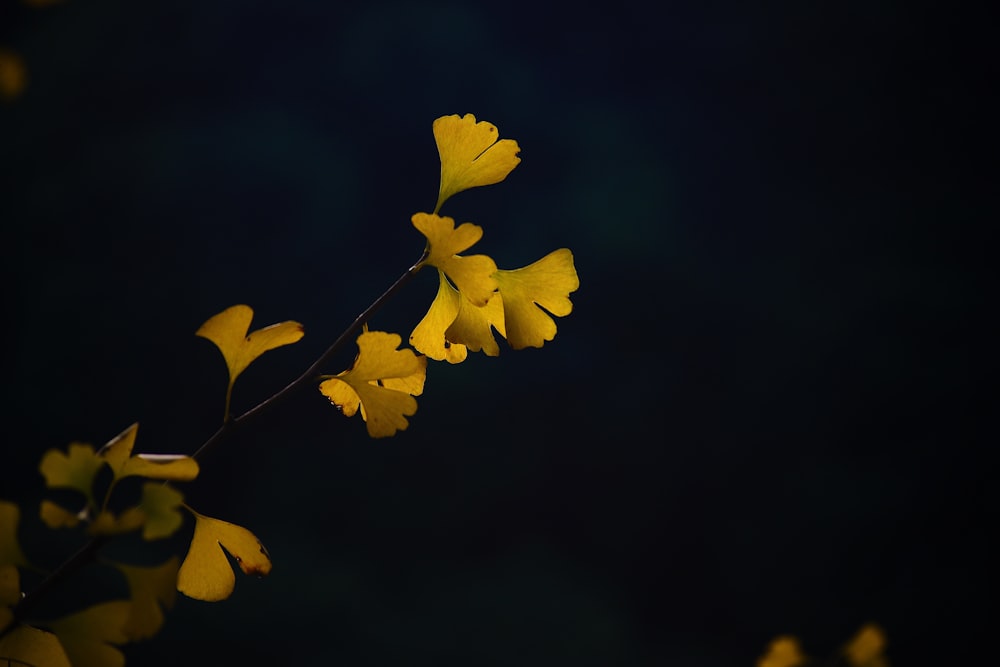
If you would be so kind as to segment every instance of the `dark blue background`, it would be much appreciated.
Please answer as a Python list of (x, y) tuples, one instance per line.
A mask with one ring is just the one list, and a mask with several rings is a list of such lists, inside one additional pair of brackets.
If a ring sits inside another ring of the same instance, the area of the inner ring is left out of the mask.
[[(192, 334), (207, 317), (237, 302), (254, 307), (255, 327), (292, 318), (306, 325), (303, 342), (263, 356), (237, 383), (234, 409), (245, 410), (297, 375), (421, 253), (423, 242), (408, 217), (434, 206), (439, 168), (430, 123), (439, 115), (474, 113), (521, 143), (523, 162), (503, 184), (456, 195), (443, 212), (485, 227), (479, 250), (512, 269), (565, 245), (574, 251), (581, 282), (572, 313), (546, 348), (432, 367), (410, 430), (390, 440), (368, 441), (360, 419), (346, 420), (310, 390), (281, 405), (212, 454), (186, 496), (198, 511), (248, 526), (268, 545), (276, 565), (268, 580), (238, 579), (234, 597), (216, 605), (180, 599), (157, 640), (127, 648), (130, 664), (217, 664), (244, 657), (255, 664), (751, 666), (773, 636), (793, 632), (813, 655), (828, 655), (868, 620), (886, 628), (893, 665), (965, 664), (989, 618), (975, 609), (989, 584), (987, 540), (995, 530), (995, 467), (991, 466), (995, 331), (981, 320), (990, 270), (986, 202), (996, 194), (983, 127), (986, 83), (996, 78), (986, 21), (963, 10), (898, 2), (584, 4), (368, 3), (69, 1), (43, 10), (6, 2), (0, 15), (0, 44), (23, 56), (30, 80), (22, 96), (0, 107), (0, 218), (3, 224), (5, 442), (0, 495), (32, 507), (45, 494), (36, 464), (44, 450), (80, 440), (100, 445), (137, 420), (143, 451), (190, 453), (213, 432), (221, 416), (226, 370), (212, 345)], [(372, 320), (372, 327), (407, 334), (434, 296), (434, 276), (422, 274)], [(125, 542), (107, 555), (163, 558)], [(67, 551), (48, 548), (37, 560), (53, 567)], [(347, 349), (328, 372), (346, 369), (354, 352)]]

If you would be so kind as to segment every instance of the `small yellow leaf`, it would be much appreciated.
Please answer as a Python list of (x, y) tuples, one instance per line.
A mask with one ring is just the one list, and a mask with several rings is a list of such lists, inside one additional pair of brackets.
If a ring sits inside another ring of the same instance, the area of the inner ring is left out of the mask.
[(253, 310), (248, 306), (242, 304), (233, 306), (212, 317), (197, 330), (196, 334), (213, 342), (220, 350), (226, 362), (230, 375), (230, 388), (238, 376), (258, 357), (266, 351), (297, 342), (304, 336), (303, 325), (293, 321), (288, 321), (262, 328), (247, 334), (253, 315)]
[(804, 663), (806, 658), (802, 653), (798, 642), (795, 637), (785, 636), (775, 638), (770, 642), (767, 653), (756, 661), (756, 667), (798, 667)]
[(27, 625), (21, 625), (0, 639), (0, 664), (9, 665), (13, 667), (29, 666), (36, 667), (82, 667), (71, 662), (67, 654), (56, 635)]
[(482, 350), (486, 355), (495, 357), (499, 355), (499, 347), (492, 333), (495, 328), (504, 337), (505, 331), (503, 300), (500, 293), (496, 293), (484, 307), (477, 307), (465, 299), (461, 300), (459, 311), (454, 321), (445, 332), (446, 337), (451, 343), (465, 345), (469, 351), (476, 352)]
[(194, 479), (199, 471), (198, 464), (193, 458), (183, 455), (164, 455), (146, 454), (132, 455), (138, 427), (137, 423), (129, 427), (99, 450), (98, 456), (105, 460), (112, 469), (115, 481), (131, 476), (140, 476), (153, 479), (187, 481)]
[(183, 522), (183, 517), (178, 509), (181, 505), (183, 498), (183, 494), (169, 486), (158, 483), (148, 482), (143, 485), (142, 496), (139, 506), (146, 516), (146, 520), (143, 526), (143, 539), (148, 540), (160, 539), (170, 536), (180, 528)]
[(443, 271), (465, 297), (473, 303), (479, 306), (485, 305), (497, 288), (497, 282), (493, 276), (497, 268), (495, 263), (490, 257), (483, 255), (462, 256), (458, 254), (475, 244), (482, 236), (482, 228), (471, 223), (463, 223), (456, 228), (453, 218), (439, 216), (435, 214), (415, 213), (411, 219), (414, 227), (428, 239), (428, 254), (424, 262)]
[(445, 201), (453, 195), (467, 189), (501, 182), (520, 162), (518, 155), (520, 149), (516, 141), (510, 139), (498, 140), (498, 130), (494, 125), (485, 121), (477, 121), (472, 113), (463, 116), (453, 115), (440, 117), (433, 122), (432, 128), (439, 154), (441, 165), (441, 174), (438, 199), (434, 211), (438, 212)]
[(136, 530), (144, 524), (146, 519), (145, 513), (137, 506), (124, 510), (119, 516), (108, 510), (100, 512), (88, 527), (88, 534), (93, 535), (118, 535)]
[(201, 515), (189, 508), (196, 520), (194, 534), (187, 554), (178, 572), (177, 589), (188, 597), (204, 601), (219, 601), (229, 597), (235, 588), (235, 574), (224, 552), (231, 554), (244, 573), (265, 576), (270, 573), (272, 565), (269, 555), (257, 537), (247, 529), (231, 523)]
[(0, 100), (11, 100), (19, 96), (27, 86), (27, 72), (23, 60), (17, 53), (4, 49), (0, 49)]
[(348, 416), (353, 416), (360, 408), (370, 436), (375, 438), (392, 436), (399, 430), (404, 430), (409, 426), (406, 417), (414, 415), (418, 406), (413, 396), (422, 394), (426, 373), (426, 357), (415, 355), (411, 349), (397, 350), (402, 338), (398, 335), (379, 331), (367, 331), (357, 338), (359, 353), (352, 368), (322, 382), (318, 389)]
[(161, 566), (145, 567), (121, 564), (114, 564), (124, 575), (128, 583), (132, 601), (129, 617), (123, 628), (125, 634), (130, 641), (136, 641), (154, 636), (162, 627), (164, 620), (163, 608), (171, 609), (176, 601), (176, 588), (179, 563), (177, 557), (173, 557)]
[(68, 447), (68, 455), (54, 449), (47, 451), (41, 461), (39, 468), (46, 481), (46, 485), (50, 488), (69, 488), (78, 490), (83, 493), (90, 505), (94, 505), (92, 488), (94, 480), (98, 472), (104, 464), (104, 460), (96, 455), (91, 445), (83, 443), (71, 443)]
[(80, 518), (78, 514), (70, 511), (49, 500), (46, 499), (41, 501), (40, 508), (40, 519), (51, 529), (70, 528), (74, 528), (80, 523)]
[(124, 644), (129, 640), (124, 631), (132, 606), (131, 601), (117, 600), (97, 604), (48, 624), (62, 644), (73, 667), (123, 667), (125, 663), (124, 655), (114, 645)]
[(443, 272), (439, 269), (439, 288), (435, 298), (426, 314), (413, 330), (409, 339), (410, 344), (417, 350), (428, 357), (437, 361), (447, 360), (451, 364), (461, 363), (467, 356), (467, 347), (461, 344), (451, 344), (446, 338), (445, 332), (457, 317), (462, 297), (448, 282)]
[(865, 624), (843, 649), (848, 662), (853, 667), (888, 667), (888, 659), (883, 655), (887, 642), (885, 635), (881, 628), (874, 624)]
[(573, 309), (568, 295), (579, 288), (579, 282), (571, 251), (565, 248), (554, 251), (531, 265), (515, 270), (498, 270), (495, 275), (502, 298), (507, 339), (513, 349), (522, 349), (526, 347), (542, 347), (544, 342), (554, 339), (557, 328), (550, 314), (559, 317), (568, 315)]
[(21, 548), (17, 536), (18, 526), (20, 518), (20, 509), (16, 504), (0, 499), (0, 564), (8, 564), (22, 566), (27, 565), (28, 561)]

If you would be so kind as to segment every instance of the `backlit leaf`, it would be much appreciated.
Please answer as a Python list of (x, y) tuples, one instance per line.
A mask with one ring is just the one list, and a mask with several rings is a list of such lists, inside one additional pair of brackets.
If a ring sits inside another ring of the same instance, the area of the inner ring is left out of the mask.
[(131, 612), (131, 601), (117, 600), (97, 604), (48, 624), (58, 637), (73, 667), (122, 667), (125, 663), (125, 657), (115, 646), (129, 642), (124, 630)]
[(477, 306), (485, 305), (497, 288), (497, 282), (493, 276), (497, 268), (495, 263), (490, 257), (483, 255), (462, 256), (458, 254), (475, 244), (482, 236), (482, 228), (471, 223), (463, 223), (456, 228), (452, 218), (439, 216), (435, 214), (417, 213), (411, 219), (414, 227), (427, 238), (428, 254), (424, 262), (443, 271), (465, 297)]
[(163, 608), (171, 609), (176, 601), (176, 590), (179, 561), (175, 556), (163, 564), (152, 567), (142, 567), (117, 563), (113, 565), (122, 572), (128, 583), (132, 601), (131, 609), (123, 630), (130, 641), (136, 641), (154, 636), (161, 629), (164, 619)]
[(28, 561), (21, 548), (18, 539), (17, 534), (20, 517), (20, 508), (12, 502), (0, 500), (0, 564), (8, 564), (22, 566), (27, 565)]
[(229, 597), (235, 588), (235, 576), (225, 552), (229, 553), (237, 562), (244, 573), (265, 576), (270, 573), (272, 565), (269, 555), (257, 537), (247, 529), (231, 523), (201, 515), (188, 508), (196, 519), (194, 534), (187, 554), (178, 572), (177, 589), (188, 597), (205, 601), (219, 601)]
[(267, 351), (296, 342), (304, 336), (303, 325), (293, 321), (287, 321), (262, 328), (248, 334), (254, 311), (249, 306), (240, 304), (230, 307), (206, 321), (195, 333), (199, 336), (208, 339), (216, 345), (224, 357), (230, 375), (226, 398), (226, 415), (228, 419), (231, 391), (236, 378), (258, 357)]
[(112, 468), (115, 481), (130, 476), (140, 476), (153, 479), (187, 481), (194, 479), (199, 471), (197, 462), (191, 457), (184, 455), (154, 455), (146, 454), (132, 455), (138, 427), (137, 423), (132, 425), (102, 448), (97, 454)]
[(441, 163), (441, 173), (438, 198), (434, 211), (439, 211), (443, 203), (454, 194), (470, 188), (501, 182), (520, 162), (518, 155), (520, 149), (516, 141), (509, 139), (498, 140), (498, 131), (495, 125), (485, 121), (477, 121), (472, 113), (463, 116), (453, 115), (440, 117), (433, 122), (432, 128)]
[(512, 348), (541, 347), (545, 341), (553, 340), (557, 326), (549, 314), (560, 317), (568, 315), (573, 309), (568, 295), (580, 287), (571, 251), (564, 248), (555, 251), (530, 265), (517, 270), (498, 270), (495, 275), (503, 303), (506, 337)]
[(98, 472), (104, 464), (104, 460), (96, 455), (93, 448), (90, 444), (73, 442), (68, 447), (68, 455), (56, 449), (48, 450), (42, 458), (39, 468), (46, 481), (46, 485), (50, 488), (68, 488), (75, 489), (84, 494), (90, 506), (96, 506), (93, 497), (93, 482)]
[(319, 390), (347, 416), (353, 416), (360, 408), (370, 436), (375, 438), (392, 436), (399, 430), (405, 430), (408, 426), (407, 416), (414, 415), (418, 406), (413, 396), (422, 394), (426, 373), (426, 357), (415, 355), (411, 349), (397, 350), (402, 338), (398, 335), (379, 331), (367, 331), (357, 338), (359, 353), (352, 368), (322, 382)]
[(81, 667), (72, 663), (56, 635), (27, 625), (21, 625), (0, 639), (0, 664), (12, 667)]
[(170, 536), (180, 528), (183, 522), (183, 517), (179, 510), (183, 499), (182, 493), (165, 484), (148, 482), (143, 485), (141, 502), (139, 506), (146, 516), (146, 520), (143, 526), (143, 539), (148, 540), (160, 539)]
[(467, 347), (461, 344), (452, 344), (446, 339), (445, 332), (458, 315), (462, 295), (449, 284), (443, 272), (438, 269), (439, 287), (438, 292), (428, 311), (411, 333), (409, 341), (414, 348), (428, 357), (437, 361), (445, 360), (453, 364), (463, 362), (467, 356)]

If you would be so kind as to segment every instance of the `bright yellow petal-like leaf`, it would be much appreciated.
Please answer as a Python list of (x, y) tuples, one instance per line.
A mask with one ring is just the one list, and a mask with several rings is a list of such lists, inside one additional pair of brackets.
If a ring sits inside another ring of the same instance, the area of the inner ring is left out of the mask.
[(95, 505), (92, 493), (93, 482), (98, 472), (104, 464), (104, 460), (96, 455), (91, 445), (82, 443), (71, 443), (68, 448), (68, 455), (54, 449), (47, 451), (41, 461), (39, 468), (46, 481), (46, 485), (50, 488), (69, 488), (78, 490), (83, 493), (90, 505)]
[(80, 523), (80, 515), (70, 511), (49, 500), (43, 499), (40, 505), (40, 517), (44, 524), (51, 529), (74, 528)]
[(460, 344), (450, 344), (445, 335), (446, 331), (458, 315), (462, 295), (448, 283), (443, 272), (438, 269), (439, 287), (437, 294), (428, 311), (411, 333), (409, 341), (414, 348), (428, 357), (437, 361), (445, 360), (453, 364), (460, 363), (467, 358), (467, 348)]
[(470, 188), (501, 182), (520, 162), (518, 155), (520, 149), (516, 141), (509, 139), (498, 140), (498, 130), (494, 125), (485, 121), (477, 122), (474, 115), (466, 114), (461, 117), (457, 115), (442, 116), (434, 121), (432, 127), (441, 163), (441, 175), (438, 199), (434, 211), (439, 211), (443, 203), (454, 194)]
[(573, 255), (567, 248), (555, 251), (532, 264), (522, 269), (497, 271), (496, 278), (503, 301), (506, 336), (512, 348), (542, 347), (543, 343), (554, 338), (557, 327), (550, 314), (559, 317), (568, 315), (573, 309), (568, 295), (579, 287), (579, 280), (574, 266)]
[(272, 564), (269, 555), (257, 537), (247, 529), (231, 523), (201, 515), (190, 509), (196, 520), (195, 531), (187, 554), (178, 572), (177, 589), (188, 597), (204, 601), (219, 601), (229, 597), (235, 588), (235, 574), (224, 552), (231, 554), (244, 573), (265, 576), (271, 571)]
[(497, 268), (495, 263), (490, 257), (483, 255), (460, 256), (458, 254), (475, 244), (482, 236), (482, 228), (467, 222), (455, 228), (454, 219), (426, 213), (417, 213), (412, 216), (412, 224), (427, 238), (429, 250), (425, 263), (436, 267), (445, 273), (459, 291), (471, 302), (480, 306), (485, 305), (497, 288), (497, 282), (493, 276)]
[(155, 454), (144, 454), (132, 455), (138, 427), (136, 423), (105, 445), (97, 454), (109, 464), (113, 472), (115, 481), (130, 476), (139, 476), (155, 479), (166, 480), (189, 481), (197, 477), (199, 470), (196, 460), (188, 456), (176, 454), (169, 455)]
[(505, 335), (504, 312), (502, 295), (497, 292), (484, 307), (476, 307), (467, 300), (462, 299), (458, 315), (446, 331), (446, 338), (454, 344), (460, 344), (466, 346), (469, 351), (476, 352), (481, 350), (488, 356), (499, 356), (499, 347), (492, 332), (494, 328), (503, 336)]
[(0, 500), (0, 564), (8, 564), (22, 566), (29, 564), (20, 546), (17, 535), (20, 516), (20, 508), (12, 502)]
[(160, 566), (145, 567), (121, 564), (114, 564), (123, 574), (128, 582), (132, 603), (129, 616), (123, 628), (124, 633), (130, 641), (136, 641), (154, 636), (162, 627), (164, 620), (163, 608), (171, 609), (176, 601), (176, 590), (179, 561), (175, 556)]
[(802, 653), (798, 642), (794, 637), (782, 636), (771, 641), (766, 654), (757, 659), (756, 667), (798, 667), (806, 662), (806, 657)]
[(80, 667), (73, 662), (72, 666), (68, 656), (56, 635), (27, 625), (22, 625), (0, 639), (0, 664), (13, 666)]
[(183, 521), (183, 517), (179, 510), (183, 499), (183, 494), (170, 486), (152, 482), (147, 482), (143, 486), (139, 507), (145, 514), (146, 520), (143, 526), (143, 538), (148, 541), (168, 537), (181, 527)]
[(266, 351), (297, 342), (304, 336), (304, 330), (299, 322), (287, 321), (262, 328), (248, 334), (253, 315), (252, 309), (246, 305), (239, 304), (231, 307), (214, 316), (207, 321), (196, 331), (196, 335), (203, 337), (215, 343), (225, 359), (230, 377), (226, 397), (226, 414), (228, 418), (231, 389), (236, 379), (254, 360)]
[(408, 422), (405, 417), (414, 415), (418, 406), (413, 396), (422, 394), (426, 371), (426, 357), (415, 355), (411, 349), (398, 350), (402, 338), (398, 335), (379, 331), (366, 331), (356, 340), (360, 351), (351, 369), (321, 383), (318, 389), (348, 416), (352, 416), (360, 406), (370, 437), (387, 437), (407, 428)]
[(844, 648), (844, 653), (851, 667), (888, 667), (888, 661), (884, 654), (887, 641), (884, 633), (880, 627), (874, 624), (865, 624)]
[(63, 646), (73, 667), (122, 667), (125, 663), (124, 654), (114, 646), (129, 642), (124, 630), (130, 614), (132, 605), (129, 601), (117, 600), (97, 604), (78, 612), (49, 623), (49, 627), (55, 632)]

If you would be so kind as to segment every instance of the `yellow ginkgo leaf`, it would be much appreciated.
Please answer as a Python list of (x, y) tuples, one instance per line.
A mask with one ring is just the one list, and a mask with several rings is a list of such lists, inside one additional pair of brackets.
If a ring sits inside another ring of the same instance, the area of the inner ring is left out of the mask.
[(271, 571), (272, 563), (266, 550), (255, 535), (241, 526), (201, 515), (187, 507), (196, 520), (194, 534), (187, 554), (178, 572), (177, 589), (188, 597), (204, 601), (219, 601), (229, 597), (235, 588), (235, 576), (225, 552), (229, 553), (237, 562), (244, 573), (265, 577)]
[(50, 488), (68, 488), (75, 489), (84, 494), (90, 506), (95, 506), (92, 489), (95, 477), (104, 464), (104, 460), (96, 455), (92, 446), (84, 443), (71, 443), (68, 447), (68, 455), (56, 449), (49, 450), (45, 453), (40, 463), (39, 469), (46, 481), (46, 485)]
[(806, 658), (801, 651), (799, 643), (796, 638), (789, 636), (780, 636), (771, 641), (768, 647), (767, 653), (759, 658), (756, 663), (756, 667), (798, 667), (804, 663)]
[(25, 88), (27, 83), (27, 72), (22, 58), (14, 52), (4, 49), (0, 49), (0, 100), (11, 100), (19, 96)]
[(145, 513), (137, 506), (124, 510), (119, 516), (109, 510), (101, 511), (88, 526), (88, 534), (93, 535), (103, 535), (108, 536), (121, 534), (134, 531), (143, 526), (146, 519)]
[(148, 541), (168, 537), (181, 527), (183, 521), (183, 517), (179, 510), (183, 500), (183, 494), (170, 486), (158, 483), (148, 482), (143, 485), (139, 507), (145, 515), (146, 519), (143, 525), (143, 538)]
[(175, 556), (160, 566), (145, 567), (114, 563), (114, 567), (121, 571), (128, 582), (132, 603), (129, 616), (123, 628), (124, 633), (130, 641), (136, 641), (154, 636), (162, 627), (164, 620), (163, 608), (171, 609), (176, 601), (176, 587), (179, 562)]
[(458, 315), (445, 333), (447, 340), (454, 344), (463, 344), (469, 351), (476, 352), (481, 350), (488, 356), (499, 356), (499, 348), (492, 332), (495, 328), (502, 336), (506, 335), (503, 300), (501, 294), (497, 292), (484, 307), (476, 307), (467, 300), (461, 299)]
[(365, 331), (357, 340), (359, 352), (352, 368), (322, 382), (318, 389), (347, 416), (353, 416), (360, 408), (370, 436), (376, 438), (392, 436), (399, 430), (404, 430), (409, 426), (406, 417), (415, 414), (418, 405), (413, 397), (422, 393), (426, 374), (426, 357), (415, 355), (411, 349), (398, 350), (401, 340), (400, 335), (378, 331)]
[(27, 625), (22, 625), (0, 638), (0, 664), (15, 666), (81, 667), (75, 663), (71, 663), (67, 654), (56, 635)]
[(850, 667), (888, 667), (888, 661), (884, 654), (887, 642), (885, 634), (880, 627), (874, 624), (865, 624), (843, 649)]
[(445, 332), (457, 317), (462, 297), (448, 282), (443, 272), (438, 269), (439, 287), (437, 294), (428, 311), (412, 332), (409, 339), (410, 344), (417, 350), (428, 357), (437, 361), (445, 360), (453, 364), (460, 363), (467, 358), (467, 349), (465, 345), (452, 343), (446, 339)]
[(70, 511), (47, 499), (43, 499), (40, 505), (40, 517), (44, 524), (51, 529), (70, 528), (75, 528), (80, 522), (80, 515)]
[(299, 322), (287, 321), (262, 328), (248, 334), (254, 311), (249, 306), (240, 304), (230, 307), (209, 319), (196, 331), (196, 335), (203, 337), (213, 342), (223, 355), (229, 371), (229, 383), (226, 396), (226, 415), (228, 419), (231, 393), (236, 378), (258, 357), (267, 351), (296, 342), (304, 336), (304, 330)]
[(432, 128), (439, 154), (441, 165), (441, 174), (438, 199), (434, 211), (438, 212), (445, 201), (453, 195), (467, 189), (501, 182), (520, 162), (518, 155), (520, 149), (516, 141), (511, 139), (499, 140), (497, 127), (486, 121), (477, 121), (472, 113), (463, 116), (453, 115), (440, 117), (433, 122)]
[(435, 214), (417, 213), (412, 216), (412, 224), (427, 238), (428, 254), (423, 262), (442, 270), (456, 287), (469, 301), (479, 306), (485, 305), (497, 288), (497, 281), (492, 277), (497, 268), (495, 263), (490, 257), (483, 255), (460, 256), (458, 254), (475, 244), (482, 236), (482, 227), (466, 222), (456, 228), (453, 218), (439, 216)]
[(20, 508), (12, 502), (0, 500), (0, 565), (12, 565), (23, 566), (28, 564), (27, 559), (20, 546), (17, 535), (20, 518)]
[(131, 602), (123, 600), (117, 600), (97, 604), (48, 624), (61, 643), (73, 667), (122, 667), (125, 663), (125, 658), (122, 652), (114, 646), (129, 642), (124, 630), (131, 611)]
[(127, 428), (98, 451), (98, 456), (108, 463), (113, 472), (115, 481), (131, 476), (139, 476), (155, 479), (166, 480), (189, 481), (198, 476), (199, 468), (196, 460), (186, 455), (178, 455), (144, 454), (132, 455), (138, 427), (137, 423)]
[(495, 275), (503, 303), (506, 337), (512, 348), (539, 347), (554, 338), (557, 328), (550, 314), (559, 317), (568, 315), (573, 309), (568, 295), (579, 288), (579, 282), (571, 251), (564, 248), (554, 251), (531, 265), (515, 270), (498, 270)]

